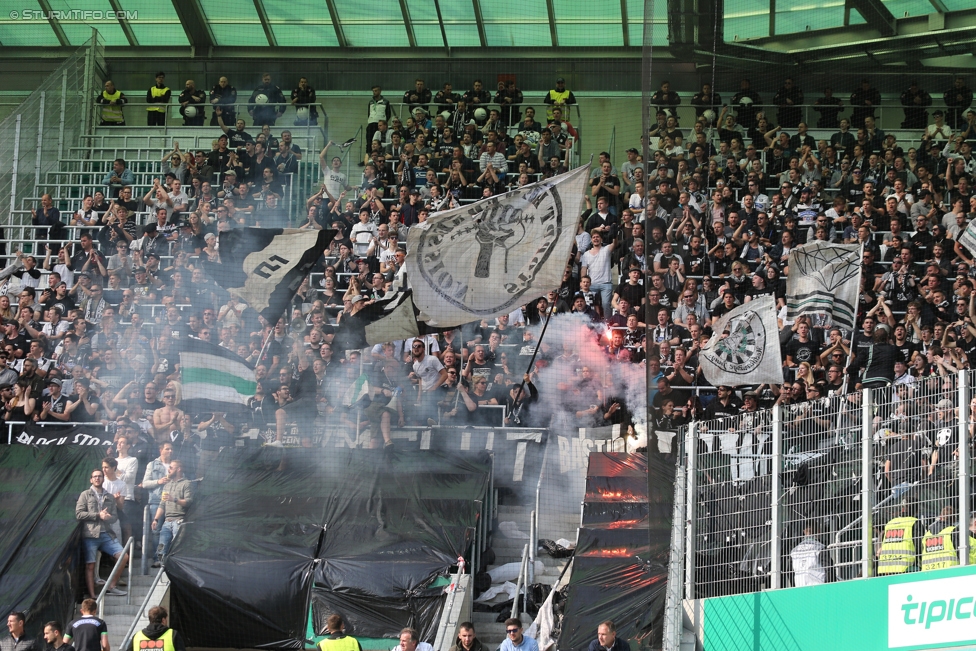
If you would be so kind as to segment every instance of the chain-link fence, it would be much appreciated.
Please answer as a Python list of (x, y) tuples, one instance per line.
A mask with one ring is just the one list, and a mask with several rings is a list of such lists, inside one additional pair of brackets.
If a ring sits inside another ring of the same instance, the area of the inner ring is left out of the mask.
[[(907, 376), (892, 386), (829, 397), (783, 397), (775, 408), (694, 423), (684, 430), (688, 503), (687, 539), (691, 542), (685, 565), (685, 598), (698, 598), (836, 581), (930, 568), (925, 552), (933, 536), (953, 525), (958, 541), (949, 552), (960, 564), (968, 563), (968, 535), (973, 489), (972, 473), (973, 443), (971, 415), (976, 406), (969, 401), (972, 372), (950, 373), (918, 378)], [(913, 530), (912, 550), (901, 567), (882, 546), (899, 522), (908, 522)]]

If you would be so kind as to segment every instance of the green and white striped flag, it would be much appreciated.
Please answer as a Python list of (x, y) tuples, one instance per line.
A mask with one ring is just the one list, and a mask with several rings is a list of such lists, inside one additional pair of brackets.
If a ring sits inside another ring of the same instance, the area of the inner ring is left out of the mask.
[(360, 400), (364, 395), (368, 395), (370, 391), (368, 380), (366, 373), (362, 373), (353, 385), (346, 392), (343, 403), (346, 406), (351, 406)]
[(254, 395), (256, 387), (255, 373), (251, 365), (237, 355), (223, 348), (189, 337), (184, 344), (184, 350), (180, 352), (183, 397), (186, 410), (198, 412), (228, 411), (233, 405), (243, 405)]

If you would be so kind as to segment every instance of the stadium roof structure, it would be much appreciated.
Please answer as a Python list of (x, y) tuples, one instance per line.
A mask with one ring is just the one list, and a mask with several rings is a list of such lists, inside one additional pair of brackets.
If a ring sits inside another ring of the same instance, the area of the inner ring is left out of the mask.
[(201, 57), (223, 52), (235, 56), (267, 56), (276, 49), (283, 56), (301, 51), (303, 56), (382, 57), (408, 48), (468, 56), (550, 56), (558, 50), (568, 54), (635, 57), (646, 42), (660, 56), (706, 66), (714, 60), (720, 65), (809, 65), (830, 71), (856, 57), (860, 64), (971, 68), (976, 50), (976, 11), (971, 0), (622, 0), (599, 4), (588, 0), (244, 0), (88, 0), (81, 11), (74, 0), (5, 0), (0, 17), (0, 44), (10, 56), (56, 56), (56, 52), (84, 44), (95, 26), (108, 50), (138, 48), (145, 54), (186, 49)]

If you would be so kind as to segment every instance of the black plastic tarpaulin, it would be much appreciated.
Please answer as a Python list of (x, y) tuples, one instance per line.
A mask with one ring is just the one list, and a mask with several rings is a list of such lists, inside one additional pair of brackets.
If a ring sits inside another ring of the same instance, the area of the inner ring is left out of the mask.
[(589, 454), (583, 514), (584, 525), (580, 531), (569, 584), (565, 589), (566, 600), (557, 648), (561, 651), (585, 650), (595, 637), (599, 623), (608, 619), (614, 621), (619, 636), (629, 640), (633, 651), (660, 643), (660, 631), (667, 584), (667, 567), (670, 543), (674, 472), (673, 466), (664, 456), (653, 453), (649, 460), (643, 456), (611, 453), (593, 453)]
[(166, 568), (172, 583), (173, 624), (184, 637), (188, 646), (238, 648), (301, 648), (305, 643), (306, 615), (311, 604), (314, 630), (321, 633), (327, 615), (338, 611), (351, 625), (352, 633), (366, 637), (395, 636), (403, 626), (413, 626), (430, 637), (443, 605), (443, 589), (430, 587), (437, 577), (447, 572), (469, 545), (489, 482), (491, 459), (487, 453), (405, 452), (386, 454), (377, 450), (319, 449), (225, 449), (211, 466), (200, 470), (204, 477), (183, 528), (172, 549)]
[[(30, 635), (40, 635), (45, 621), (53, 620), (67, 621), (72, 616), (79, 575), (81, 526), (75, 518), (75, 504), (80, 493), (90, 486), (90, 472), (97, 467), (105, 451), (99, 447), (67, 446), (36, 447), (16, 445), (0, 447), (0, 613), (22, 610), (28, 615), (27, 630)], [(5, 627), (0, 633), (0, 637), (8, 636)]]

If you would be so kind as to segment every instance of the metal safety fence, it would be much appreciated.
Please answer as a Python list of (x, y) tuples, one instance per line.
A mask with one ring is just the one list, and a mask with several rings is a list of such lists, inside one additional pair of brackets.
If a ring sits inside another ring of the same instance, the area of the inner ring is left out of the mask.
[[(969, 564), (973, 495), (972, 459), (974, 455), (973, 418), (976, 402), (971, 400), (974, 372), (945, 370), (939, 375), (902, 378), (893, 385), (826, 397), (799, 395), (804, 386), (786, 383), (776, 407), (691, 423), (682, 431), (684, 484), (675, 493), (685, 499), (683, 597), (692, 599), (870, 577), (890, 572), (920, 570), (923, 534), (954, 526), (959, 540), (953, 553), (959, 564)], [(909, 518), (915, 525), (915, 560), (906, 568), (879, 567), (879, 557), (887, 526), (896, 518)]]
[(9, 214), (2, 220), (3, 225), (19, 224), (23, 216), (13, 217), (14, 211), (20, 209), (22, 200), (32, 197), (48, 172), (55, 170), (69, 148), (78, 144), (82, 134), (88, 133), (91, 125), (91, 113), (85, 98), (92, 97), (94, 85), (104, 67), (103, 45), (94, 30), (92, 38), (70, 56), (38, 86), (34, 92), (0, 122), (0, 160), (7, 162), (0, 170), (0, 195), (6, 203), (0, 209)]

